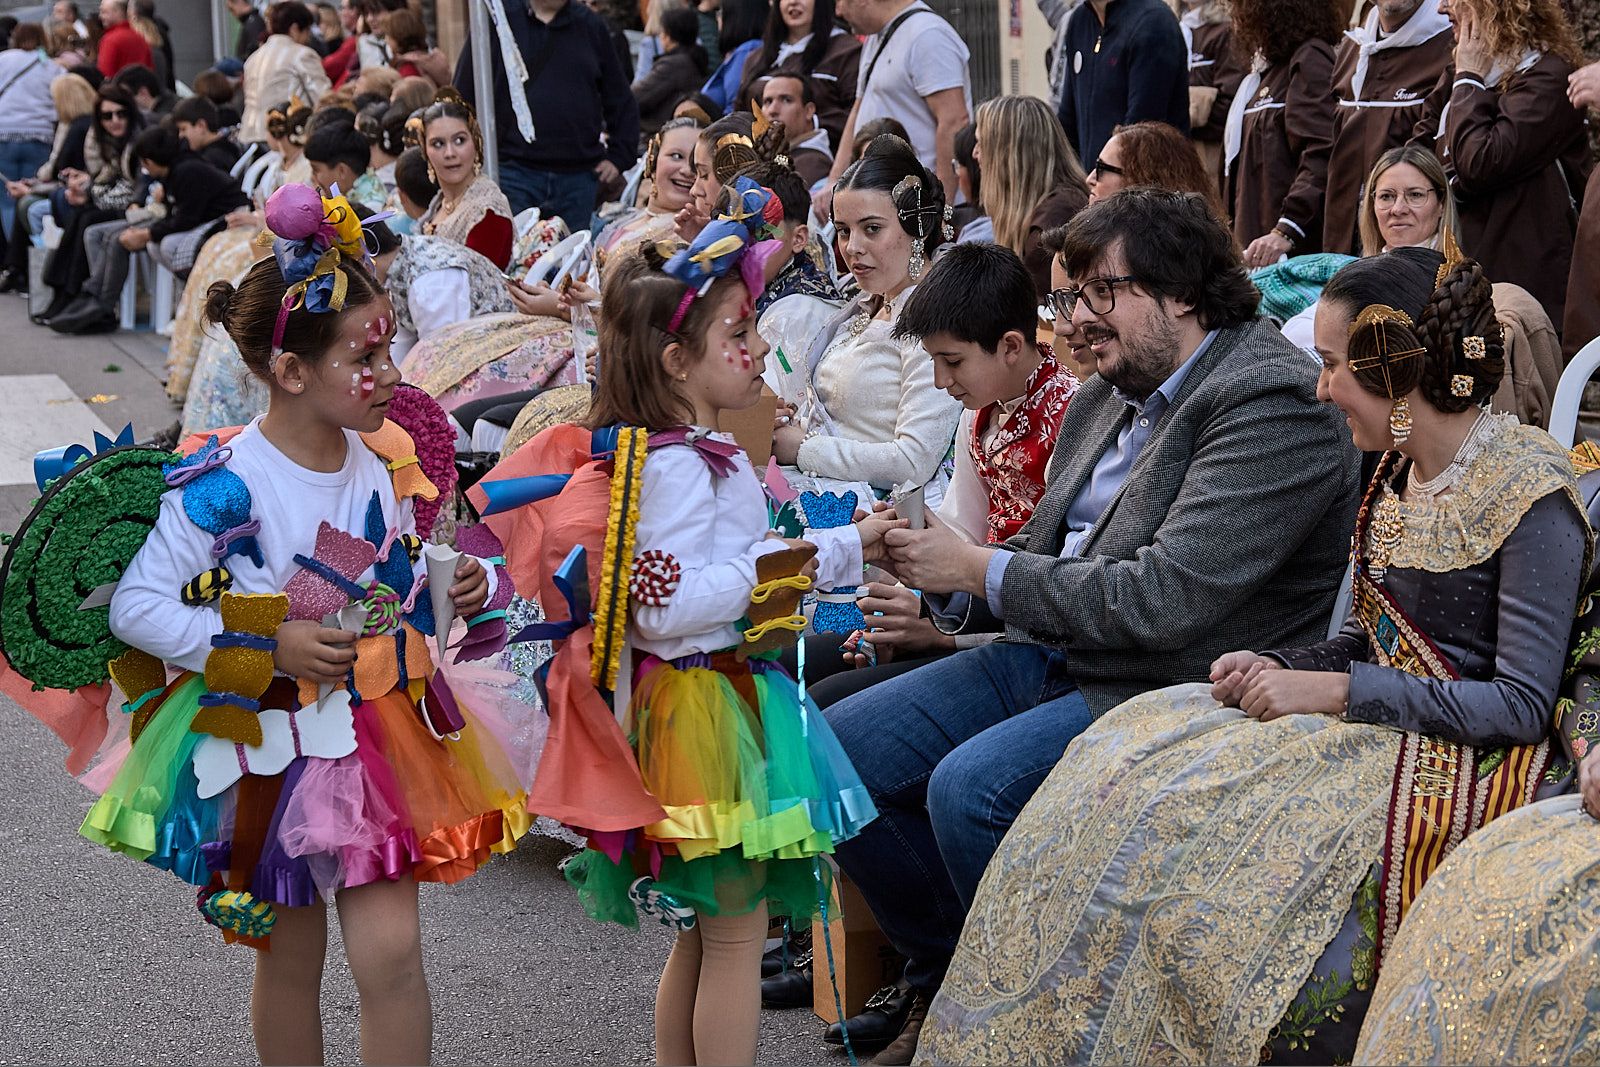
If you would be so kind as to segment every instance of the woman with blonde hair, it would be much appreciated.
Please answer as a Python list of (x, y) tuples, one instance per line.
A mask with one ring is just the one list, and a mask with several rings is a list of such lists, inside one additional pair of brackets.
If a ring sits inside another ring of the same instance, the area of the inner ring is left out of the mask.
[(1584, 61), (1574, 32), (1558, 0), (1519, 0), (1489, 3), (1484, 0), (1440, 0), (1440, 11), (1451, 19), (1456, 35), (1453, 73), (1446, 71), (1418, 122), (1419, 144), (1432, 140), (1459, 205), (1461, 246), (1481, 262), (1492, 281), (1520, 284), (1544, 306), (1553, 322), (1562, 322), (1579, 200), (1590, 167), (1584, 116), (1567, 97), (1568, 79)]
[(1445, 231), (1460, 236), (1460, 225), (1445, 169), (1433, 152), (1415, 143), (1387, 150), (1375, 163), (1366, 181), (1360, 219), (1363, 256), (1372, 256), (1397, 247), (1420, 246), (1439, 249)]
[(983, 209), (992, 221), (996, 243), (1008, 246), (1024, 259), (1041, 301), (1050, 293), (1050, 256), (1040, 243), (1043, 233), (1068, 223), (1088, 202), (1089, 190), (1082, 167), (1068, 141), (1058, 119), (1043, 100), (1026, 96), (1005, 96), (992, 99), (977, 107), (974, 159), (983, 169)]

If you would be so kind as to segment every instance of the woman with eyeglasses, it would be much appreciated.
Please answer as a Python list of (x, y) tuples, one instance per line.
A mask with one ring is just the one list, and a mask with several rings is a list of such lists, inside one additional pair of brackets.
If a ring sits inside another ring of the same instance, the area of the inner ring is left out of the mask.
[(84, 232), (92, 225), (121, 218), (133, 202), (140, 174), (138, 161), (131, 156), (132, 141), (143, 128), (143, 119), (128, 90), (110, 81), (99, 89), (94, 113), (95, 121), (84, 146), (85, 170), (60, 173), (65, 189), (63, 200), (68, 218), (57, 217), (64, 230), (59, 245), (46, 262), (43, 279), (54, 291), (52, 302), (33, 321), (42, 325), (59, 315), (79, 294), (91, 271), (84, 243)]
[(1443, 233), (1460, 234), (1460, 228), (1454, 199), (1450, 191), (1444, 168), (1432, 152), (1417, 145), (1406, 145), (1386, 151), (1374, 165), (1366, 182), (1360, 220), (1363, 256), (1371, 256), (1395, 248), (1421, 246), (1439, 250)]
[(1156, 120), (1117, 127), (1086, 175), (1090, 203), (1098, 202), (1125, 188), (1149, 186), (1175, 192), (1195, 193), (1205, 198), (1217, 218), (1225, 220), (1227, 216), (1219, 200), (1216, 185), (1207, 171), (1192, 141), (1170, 125)]
[(1223, 139), (1226, 196), (1233, 213), (1234, 234), (1244, 251), (1245, 265), (1252, 269), (1273, 264), (1283, 257), (1316, 252), (1321, 246), (1327, 163), (1331, 144), (1335, 105), (1329, 90), (1336, 46), (1342, 39), (1346, 13), (1340, 0), (1233, 0), (1231, 7), (1237, 48), (1253, 63), (1228, 112)]
[(1462, 246), (1482, 263), (1492, 281), (1515, 283), (1533, 294), (1556, 324), (1562, 322), (1577, 219), (1577, 207), (1590, 166), (1585, 117), (1568, 99), (1568, 80), (1583, 60), (1577, 37), (1558, 0), (1527, 0), (1511, 5), (1474, 0), (1439, 0), (1440, 11), (1451, 19), (1456, 38), (1453, 70), (1446, 70), (1418, 122), (1418, 143), (1431, 144), (1446, 169), (1460, 212)]

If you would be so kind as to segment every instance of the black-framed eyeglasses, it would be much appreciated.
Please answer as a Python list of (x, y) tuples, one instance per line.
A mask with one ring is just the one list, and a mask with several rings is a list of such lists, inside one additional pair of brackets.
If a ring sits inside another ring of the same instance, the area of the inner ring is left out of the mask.
[(1116, 285), (1137, 282), (1137, 277), (1125, 275), (1090, 279), (1081, 286), (1056, 289), (1050, 293), (1050, 305), (1057, 315), (1071, 319), (1080, 298), (1084, 301), (1091, 312), (1097, 315), (1105, 315), (1114, 311)]
[(124, 119), (128, 118), (129, 112), (125, 109), (119, 108), (112, 110), (104, 110), (99, 112), (100, 120)]
[(1123, 176), (1125, 172), (1121, 167), (1106, 162), (1101, 158), (1097, 158), (1091, 170), (1093, 172)]

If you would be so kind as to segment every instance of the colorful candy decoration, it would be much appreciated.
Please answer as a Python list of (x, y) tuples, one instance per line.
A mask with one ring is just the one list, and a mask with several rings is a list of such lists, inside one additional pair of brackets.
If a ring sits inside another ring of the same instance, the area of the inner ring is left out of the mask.
[(335, 759), (354, 753), (357, 743), (349, 694), (335, 690), (318, 706), (303, 706), (299, 710), (267, 709), (258, 714), (263, 739), (255, 745), (238, 744), (212, 735), (196, 744), (192, 759), (199, 799), (214, 797), (236, 783), (244, 774), (270, 776), (283, 772), (294, 759), (302, 756)]
[(467, 634), (456, 647), (454, 661), (460, 663), (483, 659), (501, 650), (508, 642), (507, 611), (515, 594), (514, 584), (506, 568), (503, 545), (487, 525), (458, 528), (456, 542), (460, 550), (484, 560), (495, 569), (496, 591), (478, 614), (467, 620)]
[(167, 491), (162, 468), (175, 458), (170, 452), (132, 447), (115, 447), (75, 464), (50, 480), (41, 498), (18, 529), (0, 565), (0, 647), (12, 668), (39, 688), (69, 690), (102, 682), (108, 677), (108, 663), (128, 649), (109, 629), (108, 596), (100, 606), (81, 608), (86, 599), (113, 586), (145, 542), (159, 515), (161, 495)]
[(801, 600), (812, 585), (811, 578), (800, 573), (816, 554), (816, 546), (808, 544), (764, 555), (756, 559), (757, 584), (753, 590), (747, 616), (749, 623), (735, 657), (742, 661), (753, 655), (760, 655), (793, 644), (807, 623), (800, 611)]
[(591, 677), (596, 686), (606, 690), (615, 690), (625, 636), (627, 613), (627, 573), (634, 555), (643, 469), (648, 449), (648, 433), (641, 428), (625, 427), (619, 431), (611, 481), (609, 514), (602, 561), (599, 570), (600, 582), (594, 615), (594, 638), (591, 662)]
[(389, 402), (388, 419), (403, 428), (411, 438), (413, 452), (418, 458), (421, 471), (437, 492), (434, 497), (420, 496), (414, 499), (415, 526), (421, 542), (431, 536), (439, 511), (455, 490), (458, 478), (455, 462), (455, 431), (442, 407), (425, 390), (403, 382), (395, 390)]
[(203, 888), (199, 894), (198, 907), (206, 921), (219, 928), (245, 938), (259, 939), (268, 937), (276, 921), (276, 915), (270, 904), (260, 900), (246, 891), (223, 890), (214, 892)]
[(129, 733), (130, 742), (136, 741), (159, 705), (157, 698), (164, 692), (167, 683), (165, 668), (160, 659), (139, 649), (129, 648), (107, 665), (110, 677), (127, 699), (122, 706), (123, 711), (132, 715)]
[(671, 554), (659, 549), (650, 549), (635, 558), (629, 582), (630, 594), (634, 600), (649, 606), (664, 606), (678, 588), (681, 576), (681, 566)]
[(387, 418), (379, 430), (361, 435), (363, 441), (372, 451), (385, 461), (392, 475), (395, 495), (400, 499), (413, 497), (431, 501), (440, 498), (440, 490), (422, 469), (420, 457), (415, 444), (406, 429)]
[(361, 599), (367, 592), (354, 581), (375, 563), (377, 548), (366, 539), (353, 536), (324, 521), (319, 524), (312, 556), (294, 556), (302, 569), (291, 577), (284, 590), (289, 602), (289, 618), (300, 620), (320, 619), (343, 608), (352, 601)]
[(256, 536), (260, 531), (260, 522), (252, 517), (252, 499), (248, 488), (239, 476), (226, 468), (232, 449), (220, 443), (216, 435), (212, 435), (200, 450), (162, 468), (167, 488), (182, 488), (182, 505), (187, 516), (204, 531), (215, 535), (211, 553), (219, 562), (237, 553), (262, 566), (263, 560)]
[(182, 587), (180, 599), (187, 606), (202, 606), (214, 603), (226, 592), (232, 588), (233, 578), (231, 571), (222, 565), (210, 569), (193, 578)]
[(191, 724), (191, 730), (245, 745), (259, 746), (263, 739), (259, 699), (271, 682), (274, 668), (275, 634), (287, 616), (290, 598), (283, 594), (260, 594), (246, 595), (225, 593), (220, 602), (224, 631), (212, 638), (213, 651), (207, 657), (204, 678), (208, 691), (199, 698), (200, 707)]
[[(857, 603), (857, 586), (842, 586), (830, 589), (819, 589), (812, 624), (815, 633), (848, 633), (865, 628), (865, 619)], [(826, 529), (849, 525), (857, 508), (857, 497), (853, 491), (842, 494), (804, 492), (799, 497), (807, 528)]]

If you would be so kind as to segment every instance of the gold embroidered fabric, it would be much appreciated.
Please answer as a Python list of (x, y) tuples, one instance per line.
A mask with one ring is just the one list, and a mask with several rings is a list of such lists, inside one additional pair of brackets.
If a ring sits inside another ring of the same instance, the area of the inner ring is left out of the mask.
[(1323, 716), (1297, 715), (1262, 724), (1218, 705), (1198, 683), (1144, 694), (1114, 709), (1076, 740), (1013, 826), (984, 876), (949, 972), (922, 1033), (919, 1063), (1253, 1063), (1344, 919), (1355, 891), (1379, 855), (1400, 733)]
[(1360, 1064), (1592, 1064), (1600, 1061), (1600, 827), (1581, 810), (1579, 796), (1569, 794), (1511, 812), (1468, 839), (1427, 883), (1401, 928), (1375, 989), (1354, 1059)]
[(1452, 491), (1428, 502), (1399, 501), (1405, 531), (1389, 551), (1386, 566), (1440, 573), (1471, 567), (1488, 560), (1501, 546), (1535, 502), (1554, 491), (1565, 491), (1581, 515), (1586, 512), (1577, 490), (1571, 457), (1543, 430), (1517, 423), (1514, 415), (1495, 416), (1494, 436)]

